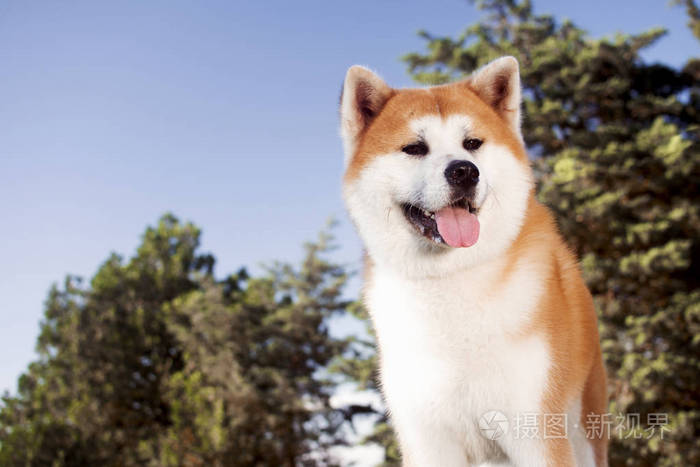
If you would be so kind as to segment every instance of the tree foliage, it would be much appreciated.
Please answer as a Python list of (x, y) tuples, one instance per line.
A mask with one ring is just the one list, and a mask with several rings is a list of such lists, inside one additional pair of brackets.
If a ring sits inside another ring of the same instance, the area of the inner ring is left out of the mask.
[(322, 372), (332, 357), (342, 352), (345, 343), (329, 336), (328, 318), (348, 305), (340, 297), (346, 278), (345, 270), (323, 259), (332, 239), (324, 232), (316, 243), (309, 244), (300, 268), (278, 263), (261, 277), (252, 278), (243, 270), (218, 283), (213, 276), (214, 257), (198, 252), (200, 229), (166, 214), (155, 227), (147, 229), (136, 255), (127, 262), (113, 254), (99, 269), (87, 287), (76, 277), (68, 277), (62, 288), (54, 287), (49, 294), (37, 346), (40, 357), (20, 379), (17, 396), (4, 395), (0, 416), (0, 465), (231, 465), (312, 465), (329, 463), (326, 446), (339, 442), (336, 432), (343, 415), (331, 409), (329, 399), (333, 383)]

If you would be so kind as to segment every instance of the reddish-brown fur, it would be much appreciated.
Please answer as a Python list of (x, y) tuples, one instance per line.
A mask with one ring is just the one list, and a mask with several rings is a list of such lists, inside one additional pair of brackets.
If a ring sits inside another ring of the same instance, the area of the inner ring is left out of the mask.
[[(531, 196), (527, 216), (519, 235), (507, 254), (513, 264), (526, 253), (530, 256), (536, 251), (538, 259), (548, 265), (548, 286), (538, 308), (538, 312), (530, 328), (522, 330), (526, 334), (543, 332), (548, 338), (552, 354), (552, 368), (549, 375), (549, 389), (545, 397), (543, 412), (552, 414), (565, 413), (569, 402), (580, 398), (582, 402), (580, 423), (585, 426), (589, 413), (601, 415), (607, 411), (606, 380), (599, 343), (596, 317), (591, 296), (582, 279), (577, 262), (557, 231), (553, 218), (549, 211)], [(573, 465), (572, 453), (566, 440), (549, 439), (550, 465)], [(589, 439), (594, 449), (597, 465), (603, 465), (607, 456), (607, 436)]]

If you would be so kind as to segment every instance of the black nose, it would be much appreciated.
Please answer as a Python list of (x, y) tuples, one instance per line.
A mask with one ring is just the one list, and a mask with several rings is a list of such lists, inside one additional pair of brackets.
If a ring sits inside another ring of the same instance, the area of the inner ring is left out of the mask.
[(449, 163), (445, 171), (445, 176), (450, 186), (455, 188), (468, 189), (472, 188), (479, 181), (479, 170), (472, 162), (461, 160), (456, 160)]

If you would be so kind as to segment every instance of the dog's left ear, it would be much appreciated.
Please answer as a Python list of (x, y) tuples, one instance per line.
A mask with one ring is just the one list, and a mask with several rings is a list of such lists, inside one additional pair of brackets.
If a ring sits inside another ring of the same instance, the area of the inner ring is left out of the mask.
[(520, 136), (521, 112), (521, 90), (518, 61), (512, 56), (504, 56), (493, 61), (479, 69), (467, 79), (466, 83), (482, 100), (488, 104), (509, 124), (516, 134)]

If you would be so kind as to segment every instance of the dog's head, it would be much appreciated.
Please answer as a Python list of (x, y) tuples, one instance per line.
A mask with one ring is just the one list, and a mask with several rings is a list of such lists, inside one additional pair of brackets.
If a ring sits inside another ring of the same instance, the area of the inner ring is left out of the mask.
[(467, 267), (505, 250), (520, 229), (533, 185), (531, 173), (520, 130), (520, 110), (521, 100), (518, 64), (513, 57), (503, 57), (485, 66), (464, 81), (425, 89), (392, 89), (368, 69), (356, 66), (350, 68), (345, 79), (340, 109), (346, 168), (343, 191), (348, 209), (372, 258), (417, 276), (441, 274), (458, 267)]

